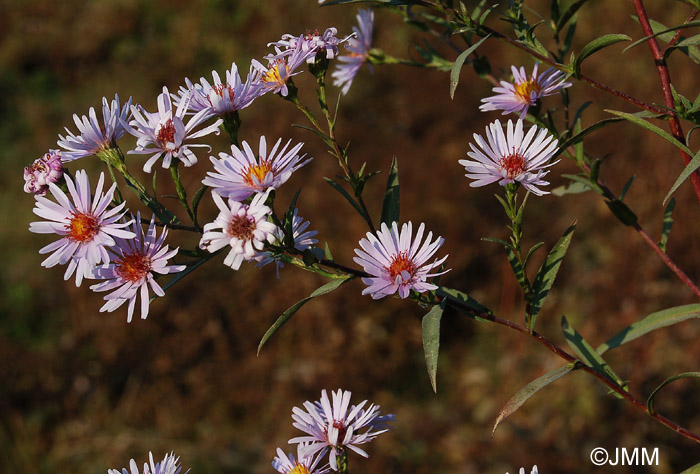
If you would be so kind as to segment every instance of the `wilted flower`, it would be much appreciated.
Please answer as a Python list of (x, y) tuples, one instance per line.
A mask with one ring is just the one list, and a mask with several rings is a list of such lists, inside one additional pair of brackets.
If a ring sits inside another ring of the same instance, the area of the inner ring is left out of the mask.
[(326, 29), (322, 35), (318, 29), (311, 30), (307, 30), (304, 35), (296, 36), (289, 34), (283, 35), (280, 41), (269, 43), (268, 46), (273, 45), (281, 49), (282, 54), (292, 54), (295, 49), (300, 45), (303, 52), (314, 52), (314, 55), (309, 55), (305, 62), (312, 64), (319, 53), (323, 53), (324, 57), (329, 60), (333, 59), (338, 53), (338, 45), (343, 42), (348, 40), (351, 36), (349, 36), (341, 40), (336, 37), (337, 29), (333, 27)]
[(432, 269), (441, 266), (448, 256), (427, 263), (443, 244), (445, 239), (438, 237), (432, 242), (432, 232), (429, 232), (425, 241), (421, 245), (425, 226), (421, 222), (414, 240), (412, 232), (412, 223), (403, 224), (400, 233), (396, 222), (392, 222), (391, 230), (384, 222), (376, 235), (370, 232), (359, 243), (361, 249), (355, 249), (354, 261), (372, 276), (361, 280), (368, 286), (361, 294), (370, 294), (375, 300), (398, 292), (400, 298), (406, 298), (412, 289), (420, 293), (436, 289), (436, 285), (427, 282), (428, 278), (446, 273), (448, 270), (436, 273), (430, 273)]
[(521, 118), (526, 115), (529, 107), (533, 105), (539, 98), (552, 95), (560, 90), (572, 86), (570, 82), (564, 82), (565, 73), (554, 68), (549, 68), (538, 76), (538, 64), (535, 64), (531, 77), (526, 76), (524, 67), (517, 68), (512, 66), (514, 84), (504, 81), (500, 82), (501, 86), (493, 88), (496, 95), (482, 99), (481, 111), (503, 110), (503, 115), (511, 113), (520, 113)]
[(293, 49), (283, 51), (276, 47), (275, 49), (276, 53), (264, 57), (268, 62), (268, 67), (263, 66), (259, 61), (252, 59), (252, 66), (261, 74), (260, 78), (260, 82), (265, 91), (271, 91), (274, 93), (279, 93), (283, 96), (287, 96), (289, 92), (288, 83), (291, 77), (302, 72), (296, 70), (310, 57), (315, 57), (315, 51), (304, 51), (303, 44), (300, 40)]
[(288, 150), (291, 139), (280, 149), (281, 138), (279, 138), (268, 154), (265, 136), (261, 136), (257, 156), (246, 141), (242, 141), (242, 149), (232, 144), (231, 149), (231, 155), (221, 152), (218, 159), (210, 157), (216, 172), (208, 172), (202, 183), (206, 185), (212, 187), (214, 191), (222, 196), (239, 201), (244, 200), (253, 194), (279, 188), (297, 170), (308, 163), (312, 158), (304, 159), (307, 154), (298, 154), (304, 143), (298, 143)]
[(507, 131), (505, 135), (500, 121), (493, 122), (486, 129), (486, 142), (479, 134), (474, 134), (474, 140), (479, 148), (470, 143), (471, 152), (466, 153), (473, 160), (458, 160), (466, 169), (468, 178), (475, 180), (469, 186), (478, 187), (497, 181), (503, 186), (509, 183), (517, 182), (521, 184), (529, 191), (536, 195), (549, 194), (536, 187), (550, 184), (542, 179), (549, 171), (545, 169), (556, 163), (548, 163), (556, 151), (558, 142), (546, 129), (538, 129), (534, 124), (524, 136), (522, 120), (518, 120), (514, 126), (510, 119), (507, 124)]
[(325, 452), (325, 449), (312, 455), (304, 454), (308, 444), (300, 443), (297, 447), (297, 457), (295, 458), (293, 454), (286, 455), (281, 448), (277, 448), (277, 454), (272, 463), (274, 469), (283, 474), (324, 474), (330, 471), (328, 464), (320, 468), (316, 468)]
[(163, 155), (163, 168), (169, 168), (173, 158), (179, 159), (185, 166), (191, 166), (197, 162), (197, 158), (191, 148), (202, 147), (210, 149), (209, 145), (186, 143), (186, 141), (202, 137), (212, 133), (219, 134), (219, 125), (224, 121), (220, 119), (214, 123), (195, 132), (194, 129), (211, 116), (209, 110), (202, 110), (195, 114), (185, 126), (183, 119), (187, 109), (188, 99), (181, 99), (174, 114), (170, 95), (166, 86), (158, 97), (158, 111), (150, 114), (141, 107), (131, 106), (134, 118), (130, 123), (131, 127), (128, 131), (138, 139), (136, 149), (129, 151), (128, 154), (153, 154), (144, 165), (143, 169), (147, 174), (151, 172), (153, 164)]
[(130, 472), (124, 467), (121, 472), (116, 469), (109, 469), (107, 474), (179, 474), (182, 468), (179, 462), (179, 457), (175, 457), (173, 453), (166, 454), (163, 460), (158, 463), (154, 463), (153, 455), (149, 451), (149, 463), (144, 463), (143, 471), (140, 471), (134, 459), (131, 459), (130, 464)]
[(367, 453), (357, 446), (373, 440), (379, 435), (388, 431), (386, 423), (395, 419), (394, 415), (380, 415), (380, 409), (378, 405), (371, 404), (365, 410), (366, 400), (357, 405), (349, 406), (351, 392), (340, 390), (332, 393), (332, 404), (324, 388), (320, 401), (312, 402), (307, 401), (303, 404), (305, 411), (294, 406), (292, 417), (294, 421), (293, 426), (309, 435), (290, 439), (288, 443), (310, 443), (302, 449), (305, 455), (309, 456), (330, 447), (330, 465), (333, 470), (337, 470), (337, 462), (336, 457), (344, 452), (348, 448), (367, 458)]
[(28, 193), (39, 195), (45, 195), (50, 183), (55, 183), (59, 181), (63, 175), (62, 164), (62, 152), (59, 150), (50, 150), (50, 151), (34, 161), (31, 165), (24, 168), (24, 181), (25, 179), (24, 191)]
[[(313, 237), (317, 235), (317, 231), (308, 231), (306, 230), (311, 224), (298, 215), (298, 209), (295, 208), (293, 212), (292, 221), (293, 247), (298, 251), (303, 252), (311, 247), (319, 241)], [(257, 266), (262, 267), (275, 260), (274, 256), (269, 252), (263, 250), (256, 258), (259, 262)], [(282, 228), (277, 227), (274, 232), (274, 239), (271, 243), (274, 245), (282, 245), (285, 238), (285, 234)], [(279, 278), (279, 269), (283, 267), (284, 263), (278, 260), (276, 262)]]
[(73, 203), (60, 188), (53, 183), (49, 183), (49, 189), (58, 203), (54, 203), (45, 197), (36, 196), (36, 206), (32, 212), (48, 221), (30, 223), (29, 230), (35, 233), (58, 233), (62, 238), (40, 249), (39, 254), (53, 253), (42, 262), (42, 266), (49, 268), (57, 264), (69, 264), (63, 278), (67, 280), (76, 272), (76, 285), (80, 287), (83, 277), (89, 277), (94, 266), (111, 261), (106, 248), (115, 245), (115, 238), (130, 239), (135, 237), (134, 233), (124, 229), (132, 222), (119, 222), (124, 213), (125, 202), (109, 209), (116, 186), (114, 183), (103, 195), (104, 173), (101, 173), (93, 198), (87, 174), (84, 170), (77, 170), (75, 185), (69, 176), (64, 176)]
[(128, 312), (127, 321), (131, 322), (137, 297), (141, 300), (141, 318), (146, 319), (149, 309), (149, 285), (157, 296), (165, 296), (164, 291), (154, 279), (154, 274), (165, 274), (179, 272), (185, 269), (186, 265), (168, 265), (168, 260), (177, 254), (178, 249), (170, 250), (165, 241), (168, 232), (165, 226), (158, 237), (155, 223), (155, 216), (151, 219), (148, 229), (145, 234), (141, 225), (141, 217), (139, 212), (133, 222), (132, 230), (136, 237), (128, 240), (117, 238), (115, 246), (108, 250), (115, 255), (110, 263), (96, 267), (91, 274), (91, 278), (106, 280), (89, 287), (94, 291), (113, 291), (103, 298), (107, 301), (99, 311), (113, 311), (128, 301)]
[(226, 202), (216, 193), (211, 194), (220, 212), (215, 221), (204, 226), (204, 232), (200, 241), (199, 247), (212, 253), (230, 244), (231, 249), (224, 261), (225, 265), (229, 266), (235, 270), (239, 269), (242, 262), (254, 260), (263, 249), (265, 241), (273, 242), (275, 238), (274, 234), (276, 227), (273, 223), (267, 221), (267, 217), (271, 214), (271, 209), (264, 204), (267, 198), (267, 193), (256, 195), (249, 205), (230, 199)]
[(355, 36), (348, 39), (346, 45), (346, 49), (349, 53), (338, 57), (339, 64), (336, 69), (332, 74), (334, 85), (340, 87), (343, 94), (347, 94), (355, 76), (363, 64), (367, 61), (372, 43), (372, 37), (374, 22), (374, 12), (369, 9), (360, 9), (356, 17), (358, 22), (358, 26), (352, 28)]
[(102, 107), (103, 123), (99, 124), (95, 110), (92, 106), (89, 111), (89, 116), (83, 115), (81, 119), (77, 114), (72, 115), (80, 134), (76, 135), (66, 128), (67, 136), (59, 135), (58, 145), (65, 150), (62, 155), (63, 162), (69, 162), (84, 157), (94, 155), (103, 150), (112, 147), (115, 142), (124, 135), (125, 129), (124, 125), (128, 119), (131, 102), (131, 98), (120, 108), (119, 98), (117, 93), (109, 105), (107, 99), (103, 96)]

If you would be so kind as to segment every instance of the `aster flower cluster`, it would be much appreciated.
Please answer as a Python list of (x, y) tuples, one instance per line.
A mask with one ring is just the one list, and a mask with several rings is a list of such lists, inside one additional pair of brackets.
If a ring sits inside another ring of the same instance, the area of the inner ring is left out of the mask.
[(180, 474), (182, 469), (179, 458), (172, 453), (166, 454), (162, 461), (155, 463), (152, 452), (149, 452), (149, 462), (143, 464), (143, 470), (139, 470), (137, 463), (134, 459), (130, 459), (129, 470), (124, 468), (120, 471), (116, 469), (108, 469), (108, 474)]

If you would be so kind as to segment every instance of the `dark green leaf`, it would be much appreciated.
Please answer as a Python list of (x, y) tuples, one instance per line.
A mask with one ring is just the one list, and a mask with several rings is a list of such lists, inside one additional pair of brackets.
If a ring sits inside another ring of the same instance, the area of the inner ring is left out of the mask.
[(460, 303), (464, 306), (471, 308), (474, 312), (469, 312), (458, 306), (454, 307), (464, 314), (479, 321), (484, 321), (486, 320), (474, 315), (483, 313), (487, 314), (491, 314), (491, 311), (480, 303), (475, 299), (465, 293), (447, 287), (439, 286), (435, 293), (440, 297)]
[(561, 30), (569, 21), (576, 13), (578, 10), (587, 0), (577, 0), (571, 4), (567, 10), (563, 13), (556, 23), (556, 33), (558, 34)]
[(647, 409), (650, 414), (654, 414), (654, 409), (653, 405), (654, 399), (656, 395), (662, 388), (671, 383), (677, 380), (688, 378), (700, 378), (700, 372), (685, 372), (671, 377), (667, 379), (658, 386), (654, 390), (650, 395), (647, 400)]
[(580, 182), (573, 181), (566, 185), (561, 186), (553, 189), (552, 194), (559, 197), (563, 196), (567, 194), (576, 194), (586, 192), (591, 190), (591, 188), (588, 184)]
[(635, 224), (638, 219), (636, 215), (626, 204), (619, 200), (606, 200), (605, 203), (613, 214), (617, 217), (619, 221), (625, 225), (630, 226)]
[(668, 201), (670, 197), (685, 181), (694, 172), (700, 167), (700, 149), (693, 157), (689, 163), (685, 167), (667, 194), (664, 199), (664, 204)]
[(622, 202), (637, 175), (632, 175), (628, 181), (626, 183), (623, 188), (623, 189), (620, 194), (619, 199)]
[(193, 197), (192, 206), (192, 210), (195, 216), (197, 215), (198, 207), (201, 201), (201, 200), (209, 186), (203, 185), (197, 191)]
[(355, 209), (364, 219), (366, 217), (364, 212), (360, 206), (350, 195), (350, 194), (337, 183), (330, 178), (324, 177), (324, 180), (343, 196)]
[(461, 53), (453, 63), (450, 75), (450, 96), (453, 100), (455, 91), (459, 81), (459, 77), (461, 69), (467, 57), (477, 49), (490, 35), (487, 35), (476, 43), (465, 50)]
[[(691, 46), (686, 48), (680, 48), (680, 50), (696, 63), (700, 63), (700, 50), (696, 47)], [(649, 21), (652, 27), (652, 31), (657, 32), (668, 29), (665, 25), (657, 21), (650, 19)], [(676, 34), (672, 31), (660, 34), (659, 33), (659, 38), (668, 43)], [(633, 16), (634, 21), (639, 21), (637, 17)], [(698, 0), (691, 0), (696, 1)]]
[(390, 227), (393, 221), (399, 223), (400, 207), (400, 189), (398, 171), (398, 163), (396, 158), (394, 155), (392, 162), (391, 169), (388, 177), (381, 214), (381, 222), (386, 224)]
[(431, 385), (434, 391), (437, 392), (436, 377), (437, 371), (439, 347), (440, 329), (440, 324), (446, 301), (444, 299), (441, 305), (434, 305), (428, 313), (422, 318), (422, 336), (426, 365)]
[(569, 179), (574, 182), (582, 184), (593, 190), (599, 194), (603, 195), (604, 193), (603, 189), (596, 183), (592, 182), (587, 176), (581, 175), (564, 174), (561, 176)]
[(562, 143), (559, 144), (559, 148), (554, 156), (561, 154), (563, 152), (569, 147), (573, 145), (582, 141), (585, 136), (609, 124), (621, 121), (623, 119), (617, 118), (611, 118), (607, 119), (604, 119), (586, 128), (580, 132), (573, 136), (567, 139)]
[(666, 252), (666, 248), (668, 240), (669, 235), (674, 222), (672, 215), (676, 203), (675, 198), (672, 198), (666, 207), (662, 223), (662, 232), (660, 241), (659, 246), (663, 252)]
[(527, 264), (532, 255), (540, 248), (544, 245), (544, 242), (538, 242), (530, 248), (524, 260), (524, 265), (527, 266)]
[(258, 355), (263, 345), (274, 335), (274, 333), (278, 330), (304, 305), (311, 300), (316, 297), (324, 295), (333, 291), (348, 281), (354, 278), (353, 276), (345, 276), (334, 280), (320, 287), (308, 296), (294, 304), (285, 311), (281, 315), (266, 332), (260, 342), (258, 348)]
[(600, 50), (604, 48), (623, 41), (632, 41), (629, 36), (622, 34), (609, 34), (598, 38), (588, 43), (581, 51), (574, 61), (572, 68), (574, 76), (578, 77), (580, 73), (580, 68), (583, 61), (588, 57)]

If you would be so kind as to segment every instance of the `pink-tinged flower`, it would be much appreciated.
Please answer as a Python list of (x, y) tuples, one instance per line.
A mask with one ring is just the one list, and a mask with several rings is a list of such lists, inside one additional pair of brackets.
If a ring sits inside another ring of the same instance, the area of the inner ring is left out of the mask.
[(208, 172), (202, 183), (213, 188), (214, 191), (224, 197), (239, 201), (243, 201), (253, 194), (264, 192), (270, 189), (276, 189), (286, 182), (294, 172), (309, 162), (312, 158), (304, 159), (306, 154), (298, 155), (304, 143), (299, 143), (290, 148), (291, 139), (280, 149), (281, 137), (268, 153), (265, 136), (261, 136), (259, 141), (258, 154), (253, 151), (246, 141), (242, 141), (242, 149), (235, 145), (231, 145), (231, 155), (221, 152), (218, 159), (210, 157), (216, 172)]
[(155, 162), (163, 155), (163, 168), (169, 168), (173, 159), (178, 159), (187, 167), (191, 166), (197, 162), (197, 158), (191, 148), (203, 147), (211, 150), (210, 145), (187, 143), (188, 141), (208, 135), (212, 133), (219, 134), (219, 125), (224, 121), (220, 118), (213, 124), (196, 131), (193, 130), (211, 116), (209, 110), (201, 110), (188, 120), (186, 126), (183, 120), (189, 100), (185, 99), (180, 100), (179, 105), (174, 112), (168, 88), (164, 87), (162, 92), (158, 97), (158, 111), (151, 114), (139, 106), (131, 106), (134, 119), (129, 123), (132, 127), (127, 130), (138, 139), (136, 149), (129, 151), (128, 154), (152, 154), (143, 167), (144, 172), (150, 173)]
[(299, 41), (293, 49), (283, 51), (278, 48), (275, 48), (276, 53), (264, 57), (268, 62), (268, 66), (266, 67), (258, 61), (253, 58), (252, 65), (260, 74), (260, 83), (265, 92), (279, 93), (283, 96), (288, 96), (288, 81), (294, 76), (304, 71), (298, 69), (310, 57), (315, 57), (315, 51), (304, 51), (303, 46), (303, 42)]
[(243, 83), (239, 74), (237, 65), (233, 62), (230, 71), (226, 71), (226, 81), (223, 83), (217, 71), (212, 71), (213, 82), (210, 84), (203, 76), (198, 83), (193, 84), (189, 79), (185, 79), (186, 87), (181, 87), (178, 94), (171, 96), (178, 107), (182, 101), (189, 101), (187, 108), (189, 113), (197, 113), (203, 110), (207, 110), (210, 116), (222, 116), (247, 107), (264, 92), (261, 87), (259, 79), (259, 73), (251, 68), (245, 83)]
[(313, 403), (308, 401), (303, 404), (304, 410), (294, 406), (292, 417), (294, 421), (292, 425), (308, 435), (290, 439), (288, 443), (309, 443), (303, 449), (304, 455), (309, 456), (330, 447), (329, 463), (332, 469), (337, 471), (337, 462), (336, 457), (344, 452), (348, 448), (363, 456), (368, 457), (367, 453), (358, 446), (373, 440), (379, 435), (388, 431), (386, 423), (395, 420), (394, 415), (380, 415), (380, 409), (378, 405), (371, 404), (365, 410), (366, 400), (357, 405), (350, 406), (351, 392), (340, 390), (332, 392), (332, 404), (324, 388), (320, 400)]
[(478, 187), (498, 181), (503, 186), (514, 182), (522, 184), (526, 189), (536, 195), (549, 194), (536, 187), (550, 184), (542, 179), (549, 171), (545, 169), (557, 162), (549, 163), (557, 149), (558, 141), (544, 129), (539, 130), (534, 125), (524, 134), (522, 120), (518, 120), (515, 125), (509, 119), (506, 134), (499, 120), (494, 122), (486, 128), (486, 141), (479, 134), (474, 134), (474, 140), (479, 148), (470, 143), (471, 152), (466, 153), (473, 160), (458, 160), (467, 170), (466, 176), (474, 181), (470, 183), (470, 187)]
[(235, 270), (239, 269), (242, 262), (256, 259), (263, 249), (265, 242), (274, 242), (276, 225), (266, 220), (271, 213), (271, 209), (264, 204), (267, 198), (267, 193), (256, 195), (249, 205), (229, 198), (227, 203), (216, 193), (211, 194), (220, 212), (215, 221), (204, 226), (204, 232), (199, 244), (199, 247), (212, 253), (230, 244), (231, 249), (223, 263)]
[(24, 189), (25, 192), (37, 195), (45, 195), (49, 187), (48, 184), (57, 182), (63, 177), (62, 160), (62, 152), (59, 150), (50, 150), (50, 151), (34, 161), (31, 165), (24, 168), (24, 178), (25, 182)]
[(88, 116), (83, 115), (81, 119), (76, 113), (72, 116), (80, 133), (76, 135), (66, 128), (67, 136), (59, 135), (58, 145), (65, 150), (62, 154), (63, 163), (89, 156), (94, 155), (103, 150), (114, 146), (116, 141), (124, 135), (125, 130), (124, 123), (128, 120), (131, 103), (131, 98), (120, 108), (119, 96), (115, 93), (115, 97), (110, 104), (104, 96), (102, 102), (102, 111), (103, 121), (101, 125), (98, 121), (97, 116), (94, 108), (90, 108)]
[(512, 65), (513, 83), (501, 81), (501, 86), (493, 88), (496, 95), (482, 99), (481, 111), (503, 110), (503, 116), (512, 113), (520, 113), (521, 118), (526, 115), (529, 107), (533, 105), (539, 98), (552, 95), (559, 91), (572, 85), (569, 81), (564, 83), (565, 73), (554, 68), (549, 68), (538, 76), (538, 64), (534, 65), (532, 75), (528, 78), (524, 67), (517, 68)]
[(133, 221), (132, 230), (136, 237), (128, 240), (117, 238), (115, 246), (108, 250), (114, 255), (110, 263), (96, 267), (91, 274), (90, 278), (106, 280), (89, 287), (94, 291), (112, 291), (103, 298), (107, 301), (100, 310), (111, 312), (128, 302), (128, 311), (127, 322), (131, 322), (137, 298), (140, 297), (141, 319), (146, 319), (148, 314), (150, 301), (148, 287), (158, 296), (164, 296), (164, 291), (154, 279), (154, 274), (166, 274), (179, 272), (185, 269), (186, 265), (168, 265), (168, 260), (177, 254), (178, 249), (171, 250), (165, 243), (168, 231), (164, 226), (159, 238), (155, 224), (155, 215), (151, 220), (146, 233), (142, 230), (140, 213), (138, 213), (135, 221)]
[[(537, 465), (534, 465), (530, 473), (531, 474), (538, 474), (538, 470)], [(525, 474), (525, 470), (522, 466), (519, 471), (519, 474)], [(505, 474), (509, 474), (508, 472)]]
[(116, 469), (109, 469), (107, 474), (179, 474), (182, 468), (179, 462), (179, 457), (175, 457), (173, 453), (166, 454), (163, 460), (158, 463), (154, 463), (153, 455), (149, 451), (149, 463), (144, 463), (143, 471), (140, 471), (134, 459), (131, 459), (130, 464), (130, 470), (123, 468), (121, 472)]
[(369, 9), (360, 9), (356, 17), (358, 22), (358, 26), (353, 28), (355, 38), (349, 38), (346, 44), (346, 49), (349, 53), (338, 57), (339, 64), (337, 66), (336, 70), (332, 72), (333, 82), (334, 85), (340, 87), (343, 94), (347, 94), (356, 74), (362, 66), (367, 62), (372, 42), (372, 37), (374, 22), (374, 12)]
[(93, 198), (87, 174), (84, 170), (77, 170), (75, 185), (67, 174), (65, 178), (71, 199), (55, 184), (49, 183), (49, 189), (58, 203), (54, 203), (45, 197), (36, 196), (36, 206), (32, 212), (48, 221), (30, 223), (29, 230), (35, 233), (58, 233), (62, 238), (40, 249), (39, 254), (53, 253), (42, 262), (42, 266), (49, 268), (59, 264), (69, 263), (63, 278), (67, 280), (76, 272), (76, 285), (80, 287), (83, 277), (88, 277), (96, 265), (109, 262), (110, 258), (106, 249), (115, 245), (115, 238), (130, 239), (135, 237), (134, 233), (124, 229), (132, 222), (119, 222), (124, 213), (125, 201), (113, 208), (109, 208), (117, 184), (113, 185), (103, 194), (104, 173), (101, 173)]
[(281, 50), (283, 55), (290, 54), (300, 45), (303, 52), (314, 52), (314, 55), (309, 55), (305, 62), (309, 63), (313, 63), (320, 52), (326, 59), (330, 60), (338, 55), (338, 45), (348, 40), (352, 35), (347, 37), (342, 40), (336, 37), (337, 29), (333, 27), (326, 29), (322, 35), (318, 29), (308, 30), (302, 35), (296, 36), (289, 34), (284, 34), (280, 41), (269, 43), (268, 46), (274, 45)]
[(327, 465), (316, 468), (325, 453), (324, 449), (314, 455), (308, 455), (304, 453), (308, 445), (304, 443), (300, 443), (297, 447), (297, 458), (291, 453), (286, 455), (281, 448), (277, 448), (277, 454), (272, 463), (273, 468), (282, 474), (324, 474), (330, 472), (330, 467)]
[(372, 276), (361, 280), (368, 286), (361, 294), (370, 294), (375, 300), (398, 292), (400, 298), (406, 298), (412, 289), (420, 293), (436, 289), (436, 285), (427, 282), (428, 278), (444, 274), (449, 270), (436, 273), (430, 273), (432, 269), (441, 266), (448, 256), (428, 262), (443, 244), (445, 239), (438, 237), (432, 242), (432, 232), (428, 233), (425, 240), (421, 245), (425, 226), (421, 223), (413, 240), (412, 223), (403, 224), (400, 233), (396, 221), (390, 229), (384, 222), (376, 235), (369, 232), (359, 243), (361, 249), (355, 249), (354, 261)]
[[(315, 230), (311, 231), (306, 231), (311, 224), (298, 215), (298, 209), (295, 208), (293, 212), (292, 221), (293, 247), (300, 252), (307, 250), (319, 241), (313, 237), (319, 233)], [(275, 259), (273, 253), (267, 251), (263, 251), (254, 259), (259, 262), (257, 266), (261, 267), (275, 261), (277, 268), (277, 275), (279, 278), (279, 269), (285, 266), (283, 262)], [(282, 228), (276, 227), (274, 234), (274, 240), (270, 243), (280, 246), (284, 244), (285, 234)]]

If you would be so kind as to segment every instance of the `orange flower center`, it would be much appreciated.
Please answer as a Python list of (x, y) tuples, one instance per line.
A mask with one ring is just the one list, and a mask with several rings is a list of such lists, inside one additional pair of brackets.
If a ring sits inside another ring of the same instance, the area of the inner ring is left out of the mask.
[(160, 126), (157, 134), (156, 139), (161, 146), (165, 147), (169, 143), (174, 143), (175, 129), (172, 119), (168, 119), (168, 121)]
[(387, 269), (393, 281), (397, 276), (401, 275), (402, 272), (407, 271), (412, 277), (417, 268), (413, 261), (408, 257), (407, 252), (402, 252), (394, 257), (390, 265)]
[(78, 212), (71, 212), (72, 216), (69, 223), (65, 227), (69, 233), (68, 238), (75, 241), (82, 242), (90, 242), (100, 230), (100, 224), (97, 218), (90, 214), (86, 214)]
[(273, 66), (272, 66), (264, 73), (262, 77), (262, 81), (268, 83), (284, 84), (287, 80), (289, 71), (287, 65), (286, 61), (283, 59), (278, 59)]
[(272, 161), (263, 160), (258, 164), (249, 166), (246, 173), (243, 177), (245, 183), (249, 186), (257, 188), (262, 189), (260, 185), (263, 181), (268, 172), (272, 171)]
[(119, 258), (115, 261), (117, 274), (125, 280), (134, 283), (139, 281), (149, 273), (151, 269), (151, 258), (143, 253), (137, 252), (135, 253), (127, 254)]
[(501, 159), (499, 164), (500, 168), (506, 172), (506, 177), (509, 179), (513, 179), (521, 174), (525, 171), (525, 160), (524, 156), (513, 148), (513, 152), (509, 155)]
[(541, 90), (541, 85), (534, 79), (532, 78), (515, 86), (515, 92), (518, 97), (521, 101), (529, 103), (531, 98), (531, 93), (534, 92), (539, 93)]
[(307, 29), (305, 33), (305, 39), (310, 40), (317, 36), (320, 36), (320, 32), (318, 28), (314, 28), (313, 30), (311, 29)]
[(292, 469), (287, 473), (290, 474), (310, 474), (310, 472), (306, 466), (302, 464), (296, 464), (293, 469)]
[(228, 233), (233, 237), (239, 238), (244, 241), (249, 241), (253, 239), (253, 233), (257, 227), (255, 221), (251, 218), (247, 216), (234, 216), (229, 224)]

